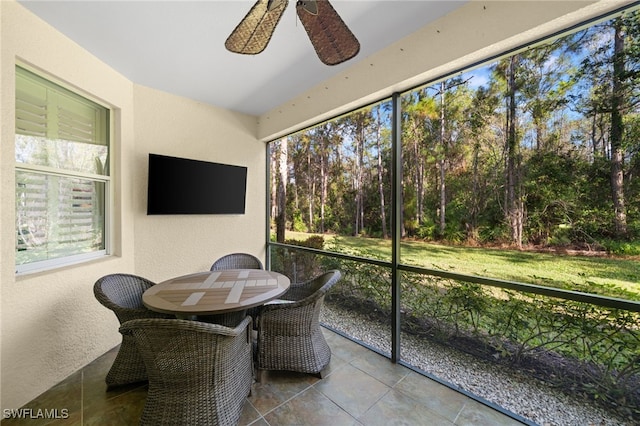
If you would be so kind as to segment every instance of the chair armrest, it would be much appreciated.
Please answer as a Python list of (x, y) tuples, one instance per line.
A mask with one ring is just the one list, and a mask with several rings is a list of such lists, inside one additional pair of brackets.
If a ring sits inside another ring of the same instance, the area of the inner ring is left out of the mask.
[(129, 321), (123, 324), (119, 329), (122, 334), (129, 334), (131, 329), (137, 327), (152, 327), (158, 329), (164, 328), (169, 329), (176, 329), (176, 328), (210, 334), (214, 334), (235, 337), (242, 334), (252, 321), (251, 317), (247, 316), (234, 328), (230, 328), (222, 325), (189, 320), (175, 319), (138, 319)]

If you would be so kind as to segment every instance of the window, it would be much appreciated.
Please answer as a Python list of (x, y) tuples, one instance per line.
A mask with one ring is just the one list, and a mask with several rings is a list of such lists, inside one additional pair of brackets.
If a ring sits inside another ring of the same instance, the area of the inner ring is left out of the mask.
[(16, 111), (15, 144), (16, 177), (16, 272), (24, 272), (48, 268), (106, 254), (106, 218), (109, 189), (109, 109), (20, 67), (16, 67)]

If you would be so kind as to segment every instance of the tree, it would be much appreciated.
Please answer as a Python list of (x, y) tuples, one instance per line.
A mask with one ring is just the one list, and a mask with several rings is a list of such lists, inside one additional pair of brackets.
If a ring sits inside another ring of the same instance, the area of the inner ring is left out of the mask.
[(404, 98), (403, 107), (404, 112), (402, 137), (403, 151), (403, 199), (405, 220), (402, 227), (407, 227), (406, 221), (413, 221), (412, 229), (417, 228), (425, 222), (424, 204), (426, 188), (425, 183), (427, 176), (427, 163), (433, 159), (434, 147), (433, 123), (438, 117), (438, 108), (435, 99), (427, 94), (427, 89), (421, 89)]
[(471, 104), (467, 112), (470, 129), (470, 137), (471, 173), (468, 194), (469, 215), (466, 224), (467, 239), (476, 242), (479, 238), (478, 229), (480, 225), (481, 216), (486, 216), (487, 206), (493, 192), (491, 188), (496, 181), (492, 174), (498, 169), (496, 166), (499, 160), (499, 156), (495, 154), (494, 141), (497, 137), (496, 132), (500, 130), (498, 108), (500, 99), (491, 89), (482, 86), (475, 90)]
[(279, 153), (277, 161), (278, 167), (278, 177), (276, 201), (277, 206), (276, 227), (276, 241), (281, 243), (285, 241), (286, 221), (286, 188), (288, 180), (288, 138), (285, 137), (280, 140), (279, 147)]
[(384, 137), (383, 133), (384, 127), (382, 120), (381, 114), (384, 107), (379, 105), (376, 109), (375, 120), (375, 144), (377, 157), (376, 162), (378, 185), (378, 190), (380, 201), (380, 216), (382, 231), (382, 235), (385, 240), (389, 235), (387, 227), (385, 196), (384, 174), (383, 157), (383, 145), (384, 147), (383, 141)]
[(519, 88), (516, 76), (520, 60), (520, 55), (516, 54), (498, 63), (494, 72), (497, 81), (503, 88), (505, 107), (505, 147), (504, 151), (505, 161), (505, 194), (504, 209), (505, 217), (511, 233), (511, 242), (521, 249), (523, 232), (523, 204), (521, 186), (521, 175), (520, 148), (517, 127), (518, 120), (517, 111), (517, 93)]
[(352, 181), (354, 193), (354, 198), (355, 210), (353, 220), (353, 234), (358, 235), (364, 230), (365, 226), (364, 220), (365, 200), (365, 173), (366, 169), (365, 158), (365, 153), (367, 150), (367, 144), (372, 118), (370, 113), (370, 109), (364, 109), (355, 112), (345, 118), (346, 127), (353, 151), (353, 155), (351, 164), (352, 168)]
[(627, 233), (626, 211), (625, 206), (624, 191), (623, 152), (622, 147), (623, 125), (621, 109), (624, 107), (624, 93), (623, 86), (625, 78), (624, 37), (622, 18), (617, 18), (614, 24), (614, 41), (611, 106), (611, 188), (614, 211), (614, 228), (617, 237), (626, 237)]

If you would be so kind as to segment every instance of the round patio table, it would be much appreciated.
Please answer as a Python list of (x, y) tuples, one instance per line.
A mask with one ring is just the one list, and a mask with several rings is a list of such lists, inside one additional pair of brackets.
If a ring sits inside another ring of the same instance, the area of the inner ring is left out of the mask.
[(143, 295), (143, 303), (148, 309), (163, 313), (173, 314), (180, 318), (192, 318), (202, 315), (212, 315), (243, 310), (262, 305), (269, 301), (277, 298), (283, 294), (289, 289), (290, 281), (286, 276), (276, 272), (257, 269), (231, 269), (225, 270), (201, 272), (177, 277), (161, 282), (147, 289)]

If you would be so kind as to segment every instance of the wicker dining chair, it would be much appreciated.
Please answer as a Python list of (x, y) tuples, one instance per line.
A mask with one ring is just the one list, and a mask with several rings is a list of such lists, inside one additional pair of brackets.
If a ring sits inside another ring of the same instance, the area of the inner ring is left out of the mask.
[(320, 328), (319, 317), (325, 294), (340, 280), (342, 274), (337, 270), (332, 270), (304, 283), (292, 284), (289, 290), (279, 300), (262, 305), (257, 322), (257, 358), (256, 362), (258, 380), (262, 379), (262, 371), (267, 370), (284, 370), (315, 374), (322, 378), (325, 369), (330, 362), (331, 351)]
[[(262, 262), (255, 256), (247, 253), (233, 253), (224, 256), (216, 260), (212, 265), (210, 269), (212, 271), (218, 271), (228, 269), (264, 269)], [(228, 326), (238, 320), (239, 315), (246, 315), (255, 316), (258, 312), (258, 308), (252, 308), (245, 312), (234, 312), (223, 314), (208, 315), (204, 316), (199, 316), (197, 320), (201, 321), (220, 324)]]
[(143, 319), (130, 321), (120, 326), (120, 332), (134, 339), (144, 360), (149, 378), (148, 393), (139, 424), (152, 426), (173, 425), (237, 425), (246, 397), (250, 395), (253, 378), (252, 350), (250, 332), (251, 317), (246, 317), (234, 328), (204, 322), (175, 319)]
[[(142, 295), (144, 291), (156, 283), (145, 278), (130, 274), (117, 273), (104, 276), (97, 280), (94, 286), (94, 294), (97, 300), (104, 306), (113, 311), (121, 324), (129, 320), (145, 318), (170, 318), (173, 316), (155, 312), (148, 309), (142, 304)], [(128, 384), (146, 381), (147, 377), (144, 363), (132, 339), (127, 336), (123, 336), (121, 344), (115, 359), (105, 379), (108, 388)]]
[(233, 253), (224, 256), (216, 260), (211, 266), (210, 270), (213, 271), (228, 269), (264, 269), (262, 262), (255, 256), (247, 253)]

